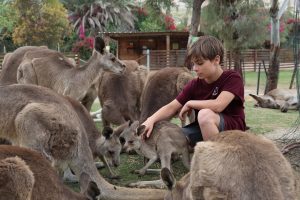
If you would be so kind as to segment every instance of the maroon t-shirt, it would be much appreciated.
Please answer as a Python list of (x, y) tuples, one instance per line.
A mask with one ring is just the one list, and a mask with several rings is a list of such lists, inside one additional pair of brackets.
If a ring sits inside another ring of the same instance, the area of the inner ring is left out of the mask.
[(244, 105), (244, 88), (243, 81), (239, 73), (235, 71), (231, 70), (225, 70), (219, 78), (214, 82), (210, 84), (206, 83), (204, 79), (197, 78), (192, 80), (185, 86), (183, 90), (176, 98), (183, 106), (188, 100), (207, 100), (216, 99), (222, 91), (227, 91), (235, 95), (234, 99), (230, 103), (222, 112), (223, 117), (224, 115), (225, 130), (232, 130), (236, 129), (244, 131), (246, 126), (245, 122)]

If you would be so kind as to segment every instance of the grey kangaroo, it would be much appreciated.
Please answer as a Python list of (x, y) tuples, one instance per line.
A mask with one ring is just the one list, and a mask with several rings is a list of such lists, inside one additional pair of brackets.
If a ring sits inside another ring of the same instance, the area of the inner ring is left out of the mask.
[[(125, 143), (123, 147), (127, 152), (134, 150), (139, 154), (149, 159), (148, 163), (141, 169), (134, 171), (140, 175), (144, 175), (151, 164), (152, 165), (156, 160), (160, 159), (162, 168), (167, 167), (165, 168), (171, 169), (171, 155), (177, 153), (182, 155), (183, 163), (188, 169), (190, 165), (190, 159), (188, 145), (187, 140), (182, 132), (181, 128), (176, 125), (171, 123), (167, 121), (163, 121), (156, 123), (152, 132), (151, 136), (147, 140), (143, 140), (141, 135), (144, 131), (145, 127), (144, 125), (140, 126), (139, 122), (135, 121), (130, 126), (128, 121), (128, 127), (124, 129), (123, 133), (121, 133), (120, 137), (125, 139)], [(156, 181), (143, 181), (135, 183), (130, 184), (130, 186), (141, 187), (153, 186), (159, 188), (163, 187), (163, 183), (160, 179)]]

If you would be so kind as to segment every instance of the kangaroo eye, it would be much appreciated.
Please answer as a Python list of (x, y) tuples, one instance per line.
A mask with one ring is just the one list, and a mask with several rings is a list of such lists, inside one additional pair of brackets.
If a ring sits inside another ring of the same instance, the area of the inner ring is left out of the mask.
[(126, 142), (124, 137), (120, 137), (119, 139), (121, 144), (124, 144)]
[(129, 144), (133, 144), (135, 142), (133, 141), (128, 141)]

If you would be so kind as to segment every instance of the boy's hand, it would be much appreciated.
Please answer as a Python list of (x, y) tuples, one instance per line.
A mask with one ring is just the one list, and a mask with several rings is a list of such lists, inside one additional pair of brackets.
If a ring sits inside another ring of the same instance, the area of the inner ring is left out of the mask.
[(186, 118), (188, 114), (189, 116), (192, 110), (192, 108), (188, 106), (188, 103), (186, 103), (182, 108), (179, 114), (179, 117), (181, 121), (184, 121)]
[(143, 132), (142, 139), (146, 140), (145, 139), (149, 138), (151, 134), (153, 129), (154, 123), (148, 118), (142, 125), (146, 126), (145, 127), (144, 134)]

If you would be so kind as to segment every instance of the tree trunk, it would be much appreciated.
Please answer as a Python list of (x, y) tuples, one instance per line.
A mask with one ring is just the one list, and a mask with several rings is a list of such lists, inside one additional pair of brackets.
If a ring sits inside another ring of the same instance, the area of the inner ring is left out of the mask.
[(240, 60), (241, 62), (241, 51), (238, 49), (234, 49), (233, 52), (234, 68), (234, 70), (240, 73), (241, 77), (243, 77), (243, 75), (241, 63)]
[(206, 0), (194, 0), (193, 3), (193, 9), (191, 22), (191, 26), (189, 36), (188, 42), (187, 49), (189, 48), (192, 42), (192, 37), (197, 37), (198, 35), (198, 29), (200, 22), (201, 11), (201, 7), (203, 3)]
[(272, 45), (271, 43), (270, 58), (270, 65), (268, 71), (268, 75), (266, 93), (271, 90), (277, 88), (278, 81), (279, 67), (280, 65), (279, 60), (280, 46)]
[[(193, 3), (193, 10), (192, 15), (191, 24), (188, 41), (187, 45), (187, 49), (189, 49), (192, 44), (192, 38), (198, 36), (198, 32), (200, 21), (201, 11), (201, 7), (203, 3), (206, 0), (194, 0)], [(193, 65), (189, 59), (187, 59), (187, 55), (185, 61), (184, 66), (191, 70)]]
[(279, 59), (280, 47), (279, 26), (279, 20), (278, 13), (279, 9), (278, 4), (278, 0), (272, 0), (272, 5), (270, 9), (271, 23), (271, 40), (270, 59), (268, 73), (266, 89), (265, 91), (266, 93), (273, 89), (277, 88), (278, 81), (279, 67)]

